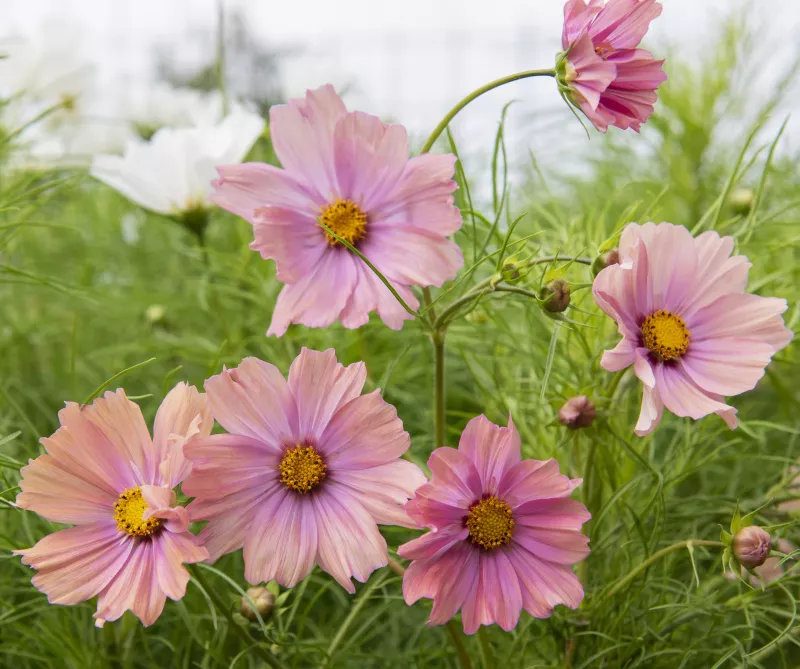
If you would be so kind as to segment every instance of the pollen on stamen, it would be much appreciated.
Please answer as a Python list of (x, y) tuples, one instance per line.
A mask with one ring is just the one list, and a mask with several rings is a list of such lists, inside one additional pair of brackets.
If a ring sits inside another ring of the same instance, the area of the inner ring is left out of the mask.
[(321, 456), (312, 445), (299, 445), (286, 451), (279, 466), (280, 480), (286, 487), (301, 494), (306, 494), (318, 486), (327, 477), (327, 467)]
[(644, 346), (663, 362), (674, 360), (679, 358), (687, 352), (690, 339), (690, 332), (682, 318), (666, 310), (659, 310), (645, 318), (641, 327), (642, 337)]
[[(332, 204), (326, 206), (321, 210), (320, 220), (337, 235), (351, 244), (353, 244), (365, 237), (367, 225), (367, 215), (351, 200), (338, 199)], [(340, 245), (339, 241), (327, 231), (324, 232), (330, 246)]]
[(120, 496), (114, 507), (114, 518), (117, 523), (117, 529), (123, 531), (130, 536), (145, 537), (152, 535), (159, 529), (162, 521), (158, 518), (143, 519), (143, 514), (148, 509), (140, 487), (126, 489)]
[(511, 509), (508, 504), (493, 496), (492, 496), (481, 500), (472, 506), (465, 523), (469, 531), (469, 536), (471, 541), (486, 550), (490, 550), (509, 543), (513, 535), (513, 529), (515, 525)]

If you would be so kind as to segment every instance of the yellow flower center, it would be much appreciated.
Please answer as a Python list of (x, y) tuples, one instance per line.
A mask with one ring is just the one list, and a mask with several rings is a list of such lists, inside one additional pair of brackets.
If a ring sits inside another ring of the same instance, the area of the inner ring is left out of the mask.
[(125, 532), (130, 536), (145, 537), (154, 534), (161, 524), (161, 519), (155, 518), (143, 519), (143, 514), (148, 507), (143, 498), (141, 487), (126, 490), (120, 496), (115, 506), (114, 518), (117, 523), (117, 529)]
[(492, 496), (478, 502), (471, 507), (466, 523), (471, 541), (488, 550), (507, 544), (511, 539), (515, 522), (512, 517), (512, 511), (508, 504)]
[(683, 319), (676, 315), (664, 310), (659, 310), (647, 317), (642, 324), (641, 329), (643, 337), (644, 346), (652, 352), (660, 361), (669, 361), (679, 358), (687, 352), (690, 338), (690, 333)]
[[(322, 208), (320, 220), (337, 235), (353, 245), (365, 236), (367, 221), (367, 215), (361, 211), (355, 203), (349, 200), (339, 199), (332, 204)], [(341, 243), (325, 230), (329, 245), (335, 246)]]
[(285, 453), (279, 467), (280, 473), (280, 480), (286, 487), (299, 493), (304, 494), (316, 488), (326, 476), (327, 467), (319, 453), (311, 446), (298, 445), (294, 448), (288, 449)]

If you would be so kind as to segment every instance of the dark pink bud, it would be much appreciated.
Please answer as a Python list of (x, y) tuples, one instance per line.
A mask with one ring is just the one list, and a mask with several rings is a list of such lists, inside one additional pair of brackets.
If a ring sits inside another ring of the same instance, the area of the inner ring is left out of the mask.
[(764, 564), (771, 550), (771, 537), (765, 530), (757, 526), (748, 526), (737, 532), (733, 539), (733, 552), (736, 559), (740, 565), (748, 569), (753, 569)]
[(569, 399), (561, 408), (558, 413), (558, 419), (561, 424), (572, 429), (576, 429), (590, 426), (596, 418), (596, 409), (593, 403), (589, 401), (588, 396), (576, 396)]
[(545, 310), (552, 313), (559, 313), (565, 311), (569, 305), (571, 300), (569, 284), (562, 279), (555, 279), (541, 290), (540, 297), (543, 300), (542, 305)]

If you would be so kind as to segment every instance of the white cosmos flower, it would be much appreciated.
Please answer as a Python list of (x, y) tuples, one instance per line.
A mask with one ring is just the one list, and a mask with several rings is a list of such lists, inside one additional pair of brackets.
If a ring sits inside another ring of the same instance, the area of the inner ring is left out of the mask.
[(264, 129), (265, 122), (262, 117), (242, 109), (236, 109), (217, 125), (191, 128), (162, 128), (155, 133), (149, 142), (129, 141), (123, 156), (96, 155), (92, 165), (91, 174), (144, 208), (166, 215), (177, 215), (213, 206), (208, 197), (211, 181), (216, 178), (216, 166), (241, 162)]

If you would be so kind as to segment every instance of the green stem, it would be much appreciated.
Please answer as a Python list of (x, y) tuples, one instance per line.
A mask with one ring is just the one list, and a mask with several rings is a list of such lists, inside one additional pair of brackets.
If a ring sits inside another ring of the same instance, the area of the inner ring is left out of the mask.
[(485, 669), (495, 669), (495, 665), (492, 651), (488, 636), (488, 629), (481, 625), (478, 630), (477, 634), (481, 648), (482, 657)]
[(229, 608), (221, 599), (215, 590), (211, 588), (203, 576), (200, 569), (193, 565), (187, 565), (193, 577), (206, 592), (213, 602), (216, 607), (226, 618), (229, 624), (229, 629), (233, 629), (238, 636), (250, 647), (255, 648), (258, 653), (261, 657), (268, 665), (277, 669), (283, 669), (282, 663), (276, 658), (235, 621)]
[(446, 445), (446, 406), (445, 383), (445, 333), (436, 331), (432, 337), (434, 347), (435, 367), (434, 392), (434, 436), (435, 440), (434, 447), (437, 448)]
[(689, 548), (693, 546), (704, 546), (725, 548), (720, 541), (714, 541), (690, 539), (678, 542), (658, 551), (645, 560), (632, 570), (625, 576), (614, 584), (614, 585), (605, 595), (606, 598), (610, 598), (631, 582), (643, 571), (668, 554), (684, 548)]
[(548, 76), (555, 77), (555, 70), (551, 69), (544, 69), (542, 70), (536, 70), (524, 71), (501, 78), (488, 83), (472, 92), (456, 104), (445, 116), (433, 131), (421, 149), (420, 154), (425, 154), (430, 150), (435, 142), (456, 115), (466, 106), (480, 96), (489, 91), (508, 83), (527, 78), (541, 76)]
[(447, 631), (456, 650), (462, 669), (472, 669), (471, 661), (461, 638), (461, 631), (457, 623), (452, 618), (446, 625)]

